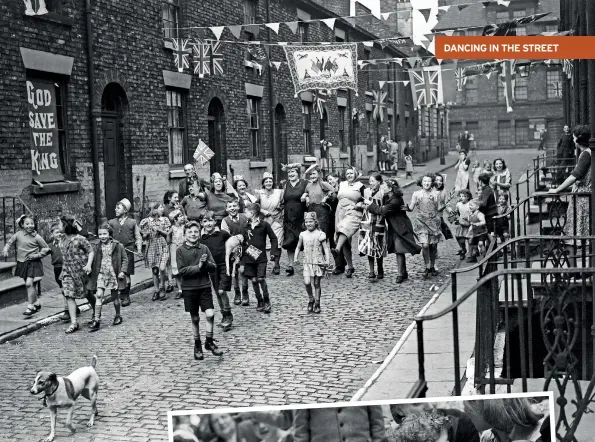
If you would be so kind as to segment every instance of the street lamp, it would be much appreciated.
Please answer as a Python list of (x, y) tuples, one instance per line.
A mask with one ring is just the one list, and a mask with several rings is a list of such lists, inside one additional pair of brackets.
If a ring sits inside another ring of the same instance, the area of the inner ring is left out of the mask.
[(446, 164), (445, 160), (444, 145), (444, 110), (441, 106), (439, 113), (440, 117), (440, 165), (444, 165)]

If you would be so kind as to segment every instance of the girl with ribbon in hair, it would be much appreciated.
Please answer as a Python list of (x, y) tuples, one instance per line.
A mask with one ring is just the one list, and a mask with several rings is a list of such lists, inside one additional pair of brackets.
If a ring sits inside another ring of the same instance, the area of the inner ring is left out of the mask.
[(225, 177), (216, 172), (211, 177), (211, 188), (205, 190), (206, 209), (213, 212), (217, 227), (221, 228), (221, 222), (227, 215), (227, 202), (238, 199), (236, 193), (232, 186), (230, 186)]
[(324, 231), (319, 230), (319, 225), (316, 212), (307, 212), (304, 217), (304, 223), (306, 230), (300, 233), (299, 240), (297, 246), (296, 260), (297, 262), (302, 248), (304, 253), (303, 268), (304, 282), (309, 299), (307, 307), (308, 313), (320, 314), (321, 284), (322, 277), (326, 275), (330, 265), (330, 248), (328, 242), (327, 236)]
[(3, 250), (3, 256), (6, 258), (10, 249), (15, 246), (17, 257), (17, 265), (15, 269), (15, 276), (22, 278), (25, 282), (28, 298), (28, 305), (24, 315), (29, 317), (40, 310), (41, 306), (38, 300), (36, 286), (41, 280), (44, 275), (41, 259), (50, 253), (50, 248), (41, 236), (37, 233), (35, 219), (30, 215), (23, 215), (18, 218), (17, 222), (19, 229), (7, 242)]
[(309, 179), (309, 182), (302, 197), (302, 201), (306, 203), (309, 211), (316, 213), (319, 229), (328, 236), (330, 231), (330, 225), (332, 221), (330, 217), (331, 208), (328, 203), (335, 198), (335, 191), (333, 187), (322, 179), (322, 174), (319, 165), (315, 164), (306, 169), (306, 175)]
[(355, 167), (351, 166), (345, 172), (345, 180), (340, 183), (337, 196), (338, 202), (335, 218), (337, 242), (336, 248), (330, 250), (336, 258), (342, 249), (347, 264), (347, 268), (345, 274), (347, 278), (351, 278), (354, 272), (351, 244), (351, 239), (356, 232), (358, 232), (363, 215), (363, 198), (365, 185), (355, 180), (361, 175)]
[(72, 215), (63, 215), (60, 221), (60, 231), (65, 235), (59, 245), (63, 256), (63, 268), (61, 276), (64, 295), (67, 299), (71, 322), (70, 326), (64, 331), (68, 334), (75, 332), (79, 329), (79, 325), (77, 321), (77, 307), (76, 300), (86, 298), (93, 309), (93, 318), (95, 315), (95, 309), (96, 299), (92, 292), (87, 290), (88, 275), (91, 273), (95, 253), (93, 248), (86, 238), (79, 234), (81, 229), (80, 225)]
[[(379, 214), (372, 213), (364, 209), (359, 235), (358, 248), (361, 256), (365, 255), (368, 257), (369, 269), (368, 281), (372, 281), (384, 278), (383, 258), (386, 256), (386, 248), (385, 235), (386, 231), (385, 220), (383, 216)], [(372, 200), (379, 206), (383, 206), (383, 196), (382, 187), (383, 179), (381, 174), (372, 174), (369, 179), (370, 188), (364, 190), (364, 200)], [(375, 262), (377, 265), (378, 274), (375, 273)]]
[(264, 216), (265, 221), (269, 223), (277, 239), (278, 245), (276, 249), (271, 248), (270, 240), (267, 243), (267, 248), (270, 248), (272, 260), (274, 261), (273, 274), (280, 275), (280, 266), (281, 246), (284, 241), (284, 218), (283, 195), (283, 189), (274, 189), (274, 176), (269, 172), (264, 172), (262, 179), (262, 189), (256, 192), (256, 201), (260, 206), (261, 212)]
[(297, 245), (303, 224), (304, 218), (304, 214), (307, 208), (305, 202), (301, 199), (305, 192), (308, 181), (300, 179), (299, 175), (302, 165), (298, 163), (293, 164), (283, 165), (282, 170), (287, 173), (288, 180), (284, 187), (283, 192), (284, 218), (284, 240), (282, 245), (288, 254), (288, 266), (286, 270), (287, 276), (292, 276), (294, 272), (293, 264)]
[(145, 257), (145, 267), (152, 270), (154, 289), (154, 293), (152, 297), (152, 301), (160, 300), (162, 301), (166, 299), (165, 283), (167, 278), (166, 273), (168, 262), (170, 258), (169, 251), (166, 239), (168, 237), (171, 225), (169, 220), (163, 216), (163, 204), (154, 202), (149, 205), (150, 216), (142, 220), (140, 224), (140, 229), (144, 239), (148, 241)]

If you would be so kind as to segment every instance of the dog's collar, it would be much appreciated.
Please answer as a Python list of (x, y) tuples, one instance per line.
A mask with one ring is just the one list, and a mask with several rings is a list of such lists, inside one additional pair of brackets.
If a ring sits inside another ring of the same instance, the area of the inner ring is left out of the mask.
[(54, 395), (54, 394), (57, 390), (59, 387), (59, 381), (53, 391), (49, 394), (46, 393), (42, 398), (39, 398), (39, 400), (43, 400), (43, 406), (46, 407), (47, 407), (47, 397)]

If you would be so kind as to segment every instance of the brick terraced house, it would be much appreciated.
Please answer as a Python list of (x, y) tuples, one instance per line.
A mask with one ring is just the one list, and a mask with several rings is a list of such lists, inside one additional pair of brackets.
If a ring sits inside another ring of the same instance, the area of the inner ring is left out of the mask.
[[(191, 27), (281, 22), (278, 34), (263, 26), (242, 28), (240, 39), (257, 41), (350, 42), (377, 40), (374, 34), (354, 20), (337, 19), (333, 30), (315, 19), (349, 16), (349, 0), (318, 1), (252, 0), (45, 0), (49, 14), (35, 15), (39, 0), (33, 0), (30, 12), (22, 0), (8, 0), (0, 4), (0, 24), (4, 51), (1, 60), (0, 98), (3, 104), (0, 122), (0, 197), (19, 197), (40, 219), (55, 219), (62, 213), (77, 213), (90, 230), (100, 218), (113, 216), (115, 203), (125, 196), (133, 202), (133, 210), (138, 213), (145, 202), (161, 200), (166, 189), (177, 189), (185, 163), (190, 162), (200, 138), (216, 153), (214, 158), (197, 172), (205, 178), (215, 171), (230, 175), (230, 168), (247, 178), (252, 188), (259, 188), (263, 171), (270, 170), (281, 180), (280, 163), (294, 162), (311, 163), (320, 156), (320, 141), (323, 137), (334, 145), (329, 152), (330, 167), (340, 169), (351, 163), (367, 171), (376, 169), (377, 147), (381, 135), (404, 140), (416, 137), (412, 111), (396, 101), (411, 102), (409, 89), (398, 83), (387, 83), (383, 89), (389, 92), (384, 122), (373, 120), (373, 91), (379, 89), (379, 81), (400, 79), (395, 63), (368, 73), (359, 71), (358, 94), (343, 89), (328, 97), (323, 118), (314, 110), (313, 93), (307, 92), (295, 98), (288, 65), (259, 68), (244, 44), (221, 44), (223, 74), (195, 75), (188, 69), (178, 73), (172, 51), (172, 37), (213, 37), (212, 31), (187, 30)], [(378, 59), (403, 56), (396, 47), (377, 44), (371, 47), (358, 44), (359, 59)], [(271, 46), (270, 61), (286, 61), (282, 46)], [(220, 40), (237, 41), (226, 26)], [(298, 22), (296, 34), (283, 23)], [(351, 118), (355, 110), (365, 118)]]

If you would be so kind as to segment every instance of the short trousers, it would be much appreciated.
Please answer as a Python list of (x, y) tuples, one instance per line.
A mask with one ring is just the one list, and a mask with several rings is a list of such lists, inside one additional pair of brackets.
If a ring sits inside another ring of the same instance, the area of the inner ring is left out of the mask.
[(266, 278), (267, 262), (262, 262), (260, 263), (248, 263), (244, 264), (244, 271), (243, 275), (248, 278), (254, 278), (252, 277), (262, 278)]
[(15, 270), (14, 276), (19, 277), (25, 280), (28, 278), (36, 278), (44, 276), (43, 267), (41, 260), (37, 259), (23, 262), (17, 262)]
[(54, 267), (54, 272), (55, 280), (59, 287), (62, 288), (63, 285), (61, 279), (60, 281), (60, 276), (62, 272), (62, 267)]
[(210, 309), (214, 309), (213, 298), (211, 288), (193, 289), (183, 289), (182, 294), (184, 301), (185, 311), (191, 314), (198, 314), (200, 309), (204, 312)]
[(226, 292), (231, 290), (231, 276), (228, 276), (226, 266), (225, 264), (218, 264), (216, 270), (210, 273), (211, 282), (216, 292), (220, 290), (226, 291)]
[(486, 233), (470, 238), (470, 245), (472, 246), (476, 246), (480, 243), (478, 242), (485, 242), (487, 239), (487, 233)]

